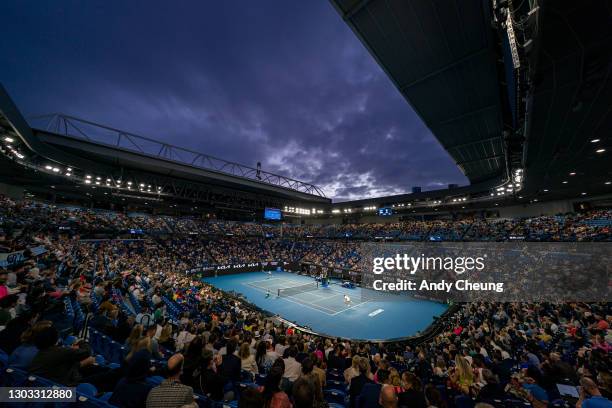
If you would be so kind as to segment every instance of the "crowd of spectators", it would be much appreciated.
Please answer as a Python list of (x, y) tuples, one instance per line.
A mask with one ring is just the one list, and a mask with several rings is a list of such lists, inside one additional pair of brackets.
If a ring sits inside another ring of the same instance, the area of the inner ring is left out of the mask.
[[(57, 228), (67, 219), (91, 229), (100, 221), (105, 230), (116, 220), (123, 226), (160, 230), (160, 218), (115, 216), (88, 211), (59, 209), (31, 202), (1, 201), (0, 252), (23, 251), (16, 260), (0, 268), (0, 364), (64, 385), (93, 384), (91, 398), (118, 407), (158, 407), (209, 406), (210, 401), (227, 401), (245, 407), (324, 407), (335, 403), (351, 407), (455, 407), (526, 406), (563, 406), (559, 384), (578, 388), (577, 408), (612, 407), (612, 382), (610, 354), (612, 347), (612, 311), (609, 303), (506, 303), (476, 302), (459, 305), (454, 312), (437, 322), (435, 334), (415, 341), (377, 343), (325, 338), (286, 326), (242, 300), (199, 281), (183, 272), (204, 262), (244, 262), (300, 253), (306, 260), (350, 267), (358, 255), (349, 241), (269, 239), (251, 235), (251, 227), (240, 226), (242, 232), (228, 237), (225, 223), (216, 223), (225, 232), (221, 238), (194, 239), (176, 236), (164, 240), (154, 235), (135, 240), (81, 240), (78, 231)], [(611, 235), (601, 219), (610, 219), (610, 212), (564, 217), (564, 223), (552, 216), (517, 222), (529, 231), (551, 239)], [(448, 237), (475, 226), (464, 221), (460, 226), (440, 221), (428, 227)], [(485, 235), (516, 229), (506, 221), (483, 225)], [(118, 356), (109, 352), (108, 341), (122, 346)], [(184, 222), (163, 220), (167, 230)]]

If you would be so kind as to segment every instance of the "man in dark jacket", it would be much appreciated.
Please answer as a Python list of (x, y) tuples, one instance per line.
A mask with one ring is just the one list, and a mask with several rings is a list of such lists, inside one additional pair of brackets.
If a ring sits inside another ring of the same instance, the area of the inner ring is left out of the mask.
[(351, 379), (350, 383), (349, 396), (349, 408), (357, 408), (356, 402), (358, 396), (359, 397), (363, 389), (366, 384), (373, 384), (374, 382), (367, 377), (369, 365), (367, 358), (360, 358), (358, 365), (359, 371), (359, 375)]
[(234, 354), (236, 348), (236, 344), (234, 340), (232, 340), (227, 342), (226, 347), (226, 354), (222, 358), (222, 362), (220, 368), (220, 372), (221, 376), (225, 379), (226, 383), (230, 382), (234, 383), (240, 381), (241, 377), (241, 359)]

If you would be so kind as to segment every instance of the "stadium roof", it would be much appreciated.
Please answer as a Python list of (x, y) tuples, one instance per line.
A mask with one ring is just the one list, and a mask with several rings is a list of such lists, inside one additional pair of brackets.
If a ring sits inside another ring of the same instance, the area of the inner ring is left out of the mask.
[[(502, 198), (521, 202), (609, 194), (612, 190), (612, 166), (609, 161), (612, 120), (612, 9), (610, 3), (594, 0), (521, 2), (468, 0), (460, 2), (438, 2), (403, 0), (332, 0), (333, 4), (414, 109), (469, 179), (473, 188), (433, 193), (437, 197), (494, 189), (489, 195), (497, 195), (496, 183), (512, 186), (517, 171), (521, 172), (524, 184)], [(409, 200), (411, 195), (377, 198), (376, 203)], [(358, 205), (373, 200), (359, 200)]]
[(135, 194), (143, 195), (140, 199), (184, 199), (193, 202), (211, 202), (215, 193), (233, 196), (233, 202), (252, 200), (260, 208), (266, 205), (280, 205), (323, 206), (332, 203), (319, 188), (311, 184), (228, 161), (87, 121), (63, 115), (50, 115), (44, 129), (31, 128), (4, 89), (0, 85), (0, 133), (2, 137), (2, 151), (19, 165), (15, 167), (5, 163), (0, 178), (9, 183), (18, 183), (24, 187), (52, 188), (59, 192), (76, 194), (85, 191), (79, 187), (96, 188), (87, 195), (102, 195), (101, 190), (109, 190), (114, 195), (131, 198)]
[(437, 2), (396, 0), (332, 0), (342, 17), (353, 30), (392, 80), (398, 89), (452, 157), (471, 183), (497, 178), (503, 175), (505, 168), (505, 156), (502, 132), (504, 126), (502, 101), (499, 83), (495, 32), (491, 26), (492, 16), (486, 1)]
[(611, 156), (612, 148), (612, 12), (611, 3), (594, 0), (577, 1), (548, 1), (543, 4), (539, 21), (539, 40), (535, 52), (538, 61), (533, 80), (534, 87), (531, 119), (526, 148), (526, 172), (525, 193), (570, 196), (585, 193), (589, 195), (611, 192), (612, 170)]

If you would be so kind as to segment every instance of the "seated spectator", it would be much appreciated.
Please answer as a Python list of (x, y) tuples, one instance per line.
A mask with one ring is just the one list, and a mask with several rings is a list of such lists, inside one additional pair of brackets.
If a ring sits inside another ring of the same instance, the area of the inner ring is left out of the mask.
[(459, 391), (465, 394), (469, 394), (471, 386), (474, 384), (474, 379), (473, 370), (468, 360), (464, 357), (457, 353), (455, 360), (455, 368), (450, 377), (451, 384)]
[(25, 332), (30, 329), (31, 325), (35, 322), (38, 316), (28, 312), (23, 312), (8, 322), (5, 328), (1, 331), (0, 338), (0, 350), (3, 350), (5, 353), (10, 354), (21, 344), (21, 335)]
[(26, 330), (21, 337), (22, 344), (14, 350), (9, 357), (8, 362), (10, 366), (24, 370), (27, 370), (39, 350), (34, 343), (34, 338), (43, 330), (53, 325), (50, 321), (39, 321), (30, 329)]
[(398, 402), (401, 407), (412, 408), (426, 408), (427, 405), (422, 389), (421, 381), (413, 374), (407, 371), (402, 374), (402, 384), (404, 391), (398, 395)]
[(391, 385), (383, 385), (379, 395), (379, 399), (378, 404), (383, 408), (398, 408), (398, 397), (395, 391), (395, 387)]
[(389, 378), (389, 371), (385, 369), (379, 369), (377, 372), (377, 383), (365, 383), (359, 395), (359, 407), (367, 408), (372, 407), (380, 407), (379, 401), (381, 392), (381, 388), (385, 385), (390, 385), (388, 384)]
[(188, 406), (189, 407), (197, 408), (197, 404), (194, 402), (193, 389), (180, 383), (180, 377), (184, 363), (184, 359), (183, 355), (179, 353), (174, 355), (168, 359), (166, 378), (160, 385), (152, 389), (147, 396), (146, 403), (146, 408), (175, 408)]
[(487, 369), (482, 369), (482, 375), (485, 385), (479, 390), (477, 398), (480, 401), (484, 401), (497, 399), (502, 400), (506, 398), (505, 392), (500, 385), (497, 377), (491, 370)]
[(224, 388), (225, 380), (222, 376), (218, 374), (218, 367), (221, 362), (221, 356), (217, 354), (217, 355), (213, 357), (213, 353), (207, 349), (202, 352), (201, 363), (201, 367), (193, 372), (193, 377), (192, 382), (198, 394), (205, 395), (215, 401), (220, 401), (224, 399)]
[(425, 388), (424, 393), (428, 408), (446, 408), (447, 406), (440, 393), (433, 384), (428, 384)]
[(0, 298), (0, 329), (5, 327), (7, 323), (15, 317), (15, 308), (17, 305), (18, 297), (13, 294)]
[(612, 401), (611, 401), (603, 396), (602, 395), (597, 385), (594, 381), (587, 377), (583, 377), (580, 381), (580, 397), (576, 404), (576, 408), (612, 408)]
[(121, 379), (113, 391), (109, 403), (121, 408), (135, 408), (142, 407), (146, 404), (147, 396), (153, 387), (145, 381), (146, 377), (150, 374), (151, 365), (150, 360), (151, 354), (147, 351), (139, 351), (133, 355), (127, 368), (125, 377)]
[(67, 386), (74, 386), (81, 382), (82, 378), (80, 369), (94, 364), (95, 360), (90, 354), (88, 350), (76, 347), (61, 347), (56, 345), (59, 338), (57, 330), (51, 325), (40, 330), (34, 339), (34, 344), (39, 351), (33, 359), (30, 365), (29, 370), (31, 373)]

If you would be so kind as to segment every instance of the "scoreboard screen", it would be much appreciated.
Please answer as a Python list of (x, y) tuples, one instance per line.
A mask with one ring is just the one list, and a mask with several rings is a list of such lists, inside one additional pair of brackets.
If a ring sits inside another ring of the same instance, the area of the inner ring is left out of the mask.
[(378, 211), (378, 215), (381, 216), (389, 216), (393, 215), (393, 212), (392, 208), (386, 207), (382, 208), (379, 208)]
[(272, 208), (265, 208), (264, 215), (264, 219), (269, 220), (281, 220), (281, 211), (280, 209)]

